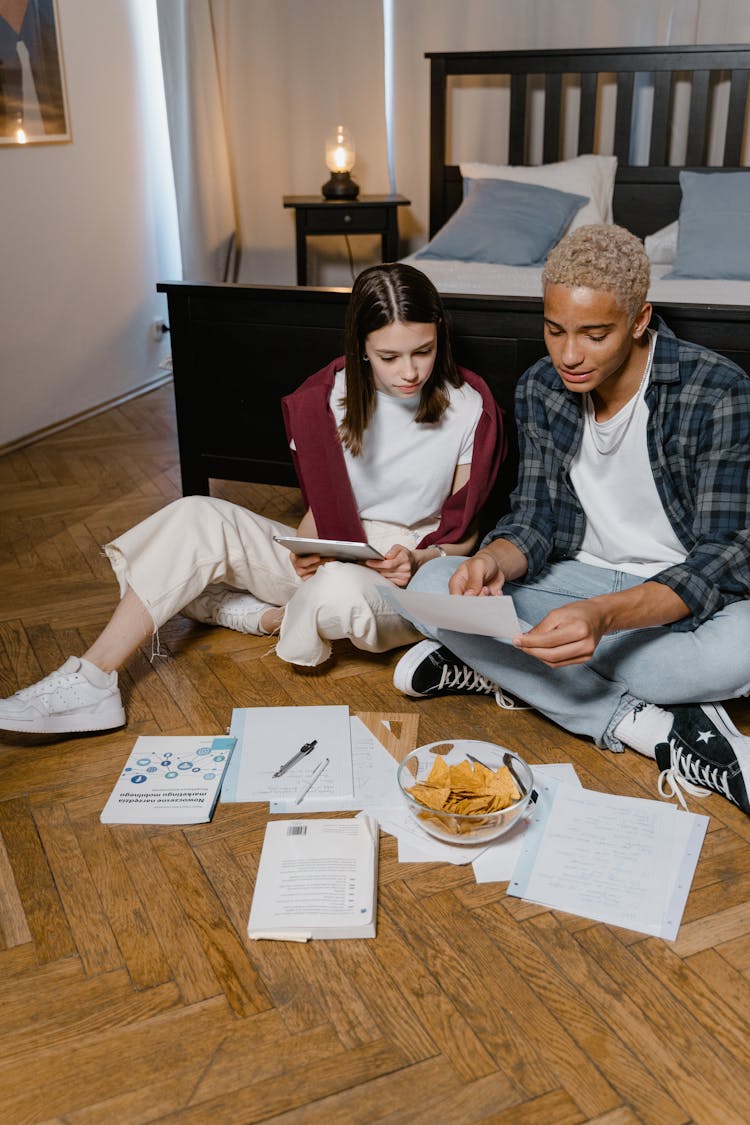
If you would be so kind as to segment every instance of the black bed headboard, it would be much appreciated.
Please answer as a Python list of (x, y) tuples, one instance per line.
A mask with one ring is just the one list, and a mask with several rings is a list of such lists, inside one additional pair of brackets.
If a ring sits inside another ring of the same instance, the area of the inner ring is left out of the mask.
[[(748, 71), (750, 67), (750, 45), (720, 45), (536, 51), (429, 52), (431, 75), (430, 237), (437, 231), (462, 201), (462, 182), (458, 165), (446, 164), (446, 129), (448, 117), (448, 83), (455, 76), (507, 76), (510, 86), (508, 131), (510, 164), (529, 164), (528, 93), (530, 79), (544, 86), (543, 163), (555, 162), (566, 156), (604, 151), (619, 157), (613, 205), (615, 221), (644, 237), (678, 217), (680, 199), (679, 170), (728, 171), (741, 167), (748, 106)], [(630, 164), (630, 155), (636, 75), (646, 75), (653, 88), (648, 165)], [(684, 163), (677, 165), (668, 163), (675, 119), (675, 82), (688, 80), (690, 87)], [(577, 151), (563, 153), (562, 85), (571, 81), (580, 85)], [(597, 148), (602, 83), (616, 81), (616, 104), (611, 148)], [(717, 87), (728, 82), (728, 102), (722, 121), (714, 111)], [(709, 150), (716, 152), (717, 132), (721, 161), (709, 164)]]

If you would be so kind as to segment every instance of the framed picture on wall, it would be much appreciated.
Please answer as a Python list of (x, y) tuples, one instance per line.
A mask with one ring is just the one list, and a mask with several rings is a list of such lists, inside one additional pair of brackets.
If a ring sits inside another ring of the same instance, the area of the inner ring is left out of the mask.
[(56, 0), (0, 0), (0, 144), (7, 145), (70, 141), (70, 135)]

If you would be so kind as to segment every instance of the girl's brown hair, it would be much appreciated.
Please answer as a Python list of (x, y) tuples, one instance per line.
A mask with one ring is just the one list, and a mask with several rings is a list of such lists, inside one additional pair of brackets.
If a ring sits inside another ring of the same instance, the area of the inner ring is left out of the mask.
[(440, 420), (449, 403), (446, 385), (460, 387), (463, 382), (453, 360), (441, 299), (432, 282), (420, 271), (404, 263), (390, 263), (370, 267), (358, 275), (353, 286), (346, 319), (346, 407), (340, 430), (343, 445), (355, 456), (361, 455), (363, 435), (373, 416), (376, 400), (376, 390), (370, 365), (365, 356), (365, 342), (370, 333), (393, 323), (435, 324), (437, 332), (435, 363), (431, 374), (421, 391), (421, 400), (414, 420), (419, 423), (434, 423)]

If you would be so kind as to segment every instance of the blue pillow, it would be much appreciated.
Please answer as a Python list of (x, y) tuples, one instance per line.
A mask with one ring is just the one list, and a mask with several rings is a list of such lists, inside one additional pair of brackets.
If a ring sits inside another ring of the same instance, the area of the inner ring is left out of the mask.
[(513, 265), (541, 265), (550, 249), (559, 241), (577, 211), (588, 202), (587, 197), (537, 185), (504, 180), (478, 179), (472, 182), (467, 195), (457, 210), (429, 243), (417, 252), (416, 258), (452, 259)]
[(679, 217), (677, 252), (674, 269), (667, 277), (717, 278), (750, 280), (750, 172), (722, 173), (698, 173), (682, 171), (679, 176), (682, 195)]

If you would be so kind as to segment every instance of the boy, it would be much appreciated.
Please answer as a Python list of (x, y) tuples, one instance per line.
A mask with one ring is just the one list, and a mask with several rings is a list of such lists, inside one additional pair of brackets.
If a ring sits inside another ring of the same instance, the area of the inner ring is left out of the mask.
[(597, 225), (577, 229), (551, 251), (543, 272), (544, 330), (548, 354), (520, 379), (515, 400), (520, 444), (519, 479), (510, 508), (471, 559), (440, 558), (422, 568), (409, 588), (478, 596), (511, 593), (520, 618), (533, 626), (510, 645), (493, 639), (451, 632), (411, 648), (395, 668), (394, 685), (410, 696), (429, 696), (448, 691), (510, 691), (571, 732), (591, 736), (598, 745), (620, 752), (625, 745), (656, 759), (660, 769), (659, 790), (664, 796), (718, 792), (750, 813), (750, 740), (738, 732), (721, 706), (707, 702), (738, 696), (750, 687), (750, 377), (729, 361), (699, 346), (677, 340), (658, 317), (650, 328), (649, 263), (641, 242), (621, 227)]

